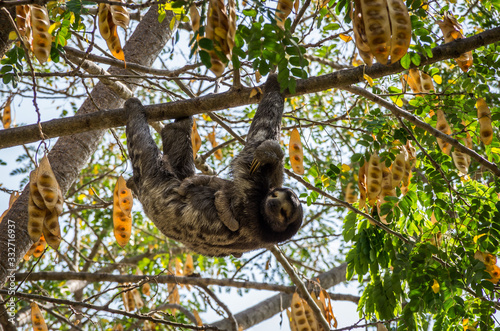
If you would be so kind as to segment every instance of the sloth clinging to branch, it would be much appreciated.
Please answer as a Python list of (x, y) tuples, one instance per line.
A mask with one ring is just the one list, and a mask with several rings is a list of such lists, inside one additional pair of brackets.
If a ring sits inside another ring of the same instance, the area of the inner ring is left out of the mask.
[(142, 204), (146, 214), (165, 235), (184, 244), (195, 252), (209, 256), (225, 256), (231, 254), (238, 257), (244, 252), (268, 247), (291, 238), (298, 230), (302, 223), (303, 213), (300, 202), (292, 190), (283, 187), (283, 153), (278, 142), (284, 103), (276, 75), (270, 75), (266, 83), (264, 94), (249, 130), (245, 147), (231, 163), (232, 181), (212, 176), (195, 174), (192, 147), (190, 138), (193, 121), (192, 117), (178, 119), (162, 128), (163, 156), (160, 152), (150, 134), (144, 108), (137, 98), (130, 99), (124, 104), (128, 114), (126, 133), (129, 152), (133, 168), (133, 176), (128, 183)]

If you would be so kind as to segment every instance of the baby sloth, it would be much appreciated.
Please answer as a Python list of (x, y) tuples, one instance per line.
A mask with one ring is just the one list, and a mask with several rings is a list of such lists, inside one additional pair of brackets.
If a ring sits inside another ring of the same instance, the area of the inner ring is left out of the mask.
[(195, 174), (191, 137), (193, 117), (178, 119), (162, 128), (163, 157), (151, 136), (143, 106), (137, 98), (130, 99), (124, 104), (128, 114), (126, 133), (129, 153), (133, 168), (133, 176), (128, 183), (142, 204), (146, 214), (166, 236), (180, 242), (197, 253), (209, 256), (224, 256), (232, 254), (238, 258), (242, 253), (261, 248), (266, 248), (290, 238), (297, 232), (302, 223), (303, 211), (299, 200), (292, 190), (283, 187), (283, 153), (278, 141), (280, 133), (284, 102), (276, 76), (272, 74), (266, 82), (264, 94), (249, 130), (245, 147), (231, 163), (232, 181), (212, 176)]

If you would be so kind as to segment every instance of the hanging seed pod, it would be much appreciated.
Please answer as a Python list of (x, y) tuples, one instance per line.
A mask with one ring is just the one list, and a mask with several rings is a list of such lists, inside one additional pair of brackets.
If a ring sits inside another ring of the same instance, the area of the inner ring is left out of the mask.
[(393, 175), (390, 169), (384, 166), (383, 165), (382, 176), (382, 181), (381, 188), (380, 197), (383, 201), (381, 202), (387, 202), (384, 197), (391, 196), (395, 197), (396, 193), (392, 182)]
[(375, 57), (379, 63), (386, 65), (387, 64), (390, 51), (391, 35), (390, 20), (387, 8), (386, 1), (382, 0), (360, 0), (361, 8), (368, 45), (370, 46), (371, 52)]
[(43, 230), (43, 224), (47, 209), (42, 209), (37, 206), (33, 201), (31, 194), (28, 203), (28, 223), (27, 227), (30, 238), (33, 242), (37, 242), (42, 234)]
[(300, 175), (304, 175), (303, 156), (303, 149), (300, 137), (299, 131), (295, 128), (294, 128), (291, 133), (290, 137), (289, 150), (290, 161), (292, 169), (296, 174)]
[(117, 31), (117, 26), (108, 19), (108, 23), (110, 27), (110, 35), (109, 39), (106, 40), (108, 47), (112, 55), (116, 58), (120, 60), (125, 61), (125, 57), (124, 54)]
[(42, 254), (46, 247), (47, 246), (46, 241), (43, 235), (43, 233), (40, 238), (36, 244), (35, 248), (32, 254), (33, 254), (34, 257), (39, 258)]
[(358, 50), (359, 55), (368, 66), (371, 66), (373, 63), (373, 56), (369, 47), (366, 35), (361, 8), (360, 0), (354, 0), (355, 8), (353, 7), (351, 12), (353, 23), (353, 28), (355, 43)]
[(276, 21), (278, 26), (282, 29), (284, 29), (284, 25), (287, 18), (290, 14), (292, 10), (293, 6), (293, 1), (291, 0), (279, 0), (278, 3), (276, 11)]
[(393, 188), (398, 187), (400, 183), (404, 176), (405, 166), (405, 156), (404, 152), (401, 151), (396, 157), (392, 165), (391, 172), (392, 170), (392, 186)]
[[(215, 134), (215, 127), (213, 127), (213, 131), (207, 135), (207, 139), (209, 140), (212, 146), (212, 148), (214, 148), (218, 146), (218, 142), (216, 141)], [(219, 160), (222, 160), (222, 153), (221, 149), (217, 149), (214, 153), (215, 158)]]
[(411, 21), (406, 5), (400, 0), (387, 0), (387, 6), (389, 14), (392, 31), (390, 51), (391, 57), (391, 63), (394, 63), (400, 60), (406, 53), (409, 47), (411, 40)]
[(118, 180), (117, 181), (118, 194), (118, 198), (120, 209), (128, 216), (126, 217), (131, 217), (131, 211), (133, 203), (133, 199), (132, 192), (126, 185), (126, 181), (124, 180), (123, 176), (119, 176)]
[(125, 30), (129, 27), (130, 16), (127, 9), (124, 7), (117, 5), (112, 5), (108, 8), (110, 8), (110, 13), (114, 24), (121, 27)]
[(190, 12), (189, 10), (191, 20), (191, 24), (193, 32), (199, 31), (201, 18), (198, 10), (195, 4), (192, 4), (190, 7)]
[(45, 221), (42, 229), (43, 233), (43, 234), (48, 245), (54, 249), (55, 250), (57, 250), (60, 244), (61, 240), (61, 237), (62, 236), (53, 234), (45, 225)]
[[(437, 129), (445, 134), (450, 135), (452, 132), (450, 127), (448, 123), (442, 110), (438, 109), (436, 112), (437, 118), (437, 122), (436, 127)], [(450, 155), (451, 148), (452, 146), (447, 142), (439, 138), (437, 138), (438, 144), (443, 153)]]
[[(443, 20), (435, 22), (439, 25), (444, 37), (445, 43), (448, 43), (458, 39), (463, 39), (463, 35), (461, 31), (461, 27), (460, 25), (454, 16), (448, 13), (445, 13)], [(473, 63), (473, 58), (472, 53), (471, 51), (463, 53), (457, 58), (455, 59), (458, 65), (463, 72), (467, 72)]]
[(357, 201), (357, 197), (358, 196), (354, 195), (353, 182), (352, 184), (351, 182), (347, 184), (345, 191), (345, 201), (351, 204), (355, 203)]
[(407, 188), (409, 184), (411, 177), (411, 169), (412, 167), (410, 159), (406, 150), (403, 151), (405, 160), (404, 174), (402, 180), (402, 186)]
[(34, 330), (39, 331), (46, 331), (49, 329), (48, 328), (45, 322), (42, 314), (39, 307), (38, 306), (35, 302), (31, 302), (33, 303), (30, 303), (31, 309), (31, 319), (33, 327)]
[(119, 184), (117, 183), (114, 190), (113, 207), (113, 226), (115, 238), (120, 246), (123, 247), (127, 244), (131, 236), (132, 218), (121, 209), (120, 205)]
[(368, 163), (367, 178), (367, 184), (368, 200), (371, 205), (373, 205), (377, 198), (381, 190), (382, 176), (382, 167), (380, 163), (380, 159), (377, 153), (374, 153), (370, 158)]
[(305, 315), (304, 306), (302, 299), (299, 297), (298, 293), (294, 293), (294, 294), (292, 298), (291, 308), (292, 312), (292, 318), (295, 322), (299, 331), (311, 331), (311, 329), (308, 323), (307, 319)]
[(47, 212), (45, 217), (43, 226), (47, 228), (54, 236), (59, 237), (60, 237), (60, 228), (58, 220), (58, 215), (56, 211), (50, 212), (51, 211)]
[(361, 165), (358, 174), (358, 186), (360, 193), (359, 205), (359, 209), (363, 209), (366, 203), (367, 194), (366, 175), (368, 166), (368, 162), (365, 161), (365, 162), (362, 167)]
[(30, 195), (33, 200), (34, 204), (39, 208), (42, 209), (46, 209), (45, 203), (42, 196), (39, 191), (37, 183), (38, 173), (38, 168), (37, 168), (30, 173), (30, 180), (29, 185), (30, 191)]
[(287, 316), (289, 321), (291, 331), (298, 331), (298, 328), (296, 323), (294, 319), (290, 310), (288, 309), (286, 309)]
[(41, 161), (37, 173), (37, 180), (36, 182), (40, 193), (43, 198), (45, 205), (49, 211), (53, 211), (59, 197), (59, 193), (60, 189), (57, 181), (55, 176), (53, 172), (47, 156), (44, 156)]
[(476, 103), (478, 118), (480, 126), (480, 138), (483, 144), (487, 145), (491, 144), (493, 137), (493, 131), (491, 121), (491, 113), (488, 106), (483, 98), (479, 98)]
[(46, 62), (49, 58), (52, 40), (52, 35), (48, 32), (50, 25), (50, 20), (49, 22), (48, 12), (46, 8), (42, 6), (33, 4), (31, 7), (31, 21), (33, 40), (33, 52), (40, 63)]
[[(207, 18), (206, 35), (207, 38), (213, 40), (215, 50), (221, 52), (230, 58), (229, 46), (227, 40), (227, 36), (229, 28), (229, 24), (225, 6), (223, 0), (210, 0)], [(207, 51), (211, 57), (211, 65), (210, 70), (217, 76), (222, 75), (226, 65), (220, 60), (217, 54), (214, 50)]]
[(193, 274), (194, 272), (194, 265), (193, 258), (191, 254), (187, 254), (183, 272), (185, 276), (189, 276)]
[(11, 97), (9, 97), (6, 102), (5, 106), (3, 110), (2, 118), (1, 118), (4, 129), (6, 129), (10, 128), (11, 122)]
[(132, 294), (133, 299), (136, 307), (137, 309), (141, 309), (144, 305), (144, 303), (137, 288), (135, 288), (129, 292), (133, 293)]
[(236, 5), (235, 0), (228, 0), (228, 25), (227, 38), (227, 42), (229, 50), (229, 55), (233, 54), (232, 53), (232, 50), (234, 46), (234, 40), (236, 32), (236, 23), (237, 19), (236, 12)]
[(33, 39), (31, 28), (31, 9), (29, 5), (21, 5), (16, 7), (16, 24), (18, 28), (20, 34), (23, 40), (22, 40), (27, 49), (32, 49), (32, 37)]
[(458, 151), (455, 151), (451, 152), (454, 163), (458, 170), (465, 176), (468, 172), (469, 164), (466, 157), (465, 158), (466, 154), (463, 153)]
[(411, 89), (413, 93), (418, 93), (422, 92), (422, 89), (420, 83), (417, 83), (413, 77), (412, 75), (408, 75), (404, 74), (403, 77), (402, 82), (403, 80), (403, 85), (405, 88), (406, 90), (406, 85), (408, 85)]
[(421, 81), (422, 87), (423, 92), (425, 92), (429, 93), (431, 90), (435, 90), (432, 78), (427, 74), (423, 72), (420, 72), (421, 77)]
[(314, 316), (313, 312), (311, 308), (304, 299), (303, 301), (302, 299), (303, 308), (304, 306), (304, 311), (309, 327), (311, 331), (318, 331), (319, 327), (318, 323)]
[(104, 40), (108, 40), (110, 38), (111, 34), (111, 30), (108, 21), (108, 17), (110, 14), (110, 5), (108, 4), (100, 3), (99, 6), (98, 15), (98, 19), (99, 31)]
[(197, 130), (196, 120), (193, 119), (193, 124), (192, 128), (191, 139), (193, 151), (193, 158), (196, 159), (196, 155), (199, 150), (201, 146), (201, 138)]
[(413, 92), (416, 93), (423, 92), (424, 90), (422, 84), (422, 79), (421, 72), (417, 69), (413, 68), (409, 70), (409, 75), (416, 86), (415, 90), (413, 90), (412, 85), (413, 84), (410, 84), (410, 88), (412, 88)]
[(64, 199), (62, 195), (62, 193), (60, 189), (58, 189), (58, 198), (55, 206), (54, 207), (54, 211), (58, 214), (56, 215), (61, 215), (62, 213), (64, 201)]

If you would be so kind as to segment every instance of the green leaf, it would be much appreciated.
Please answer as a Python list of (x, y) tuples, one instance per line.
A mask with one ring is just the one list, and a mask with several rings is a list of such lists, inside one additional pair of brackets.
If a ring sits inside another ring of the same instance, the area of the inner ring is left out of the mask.
[(410, 54), (408, 53), (407, 53), (401, 58), (400, 62), (403, 68), (405, 69), (409, 69), (411, 62)]

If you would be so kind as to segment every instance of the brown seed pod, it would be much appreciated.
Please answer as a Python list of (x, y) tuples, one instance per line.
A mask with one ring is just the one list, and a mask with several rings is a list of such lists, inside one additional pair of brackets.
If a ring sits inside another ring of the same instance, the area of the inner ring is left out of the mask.
[(392, 186), (393, 188), (398, 187), (400, 183), (404, 176), (405, 166), (405, 156), (404, 152), (401, 151), (396, 157), (392, 165), (391, 172), (392, 170)]
[(35, 248), (32, 254), (33, 254), (33, 256), (37, 258), (41, 256), (47, 245), (44, 237), (43, 234), (42, 234), (40, 238), (36, 244)]
[(60, 228), (58, 220), (58, 215), (56, 211), (55, 210), (52, 212), (47, 212), (45, 217), (44, 220), (44, 227), (46, 227), (51, 233), (57, 237), (60, 237)]
[(361, 8), (360, 0), (354, 0), (355, 8), (353, 7), (351, 12), (353, 23), (354, 40), (360, 56), (367, 65), (370, 66), (373, 64), (373, 56), (369, 47), (366, 35)]
[(303, 148), (300, 137), (300, 133), (295, 127), (290, 134), (289, 151), (290, 161), (292, 169), (296, 174), (300, 175), (304, 175), (303, 156)]
[(30, 180), (29, 185), (30, 191), (30, 195), (35, 205), (42, 209), (46, 208), (44, 200), (39, 191), (37, 183), (38, 172), (38, 168), (37, 168), (30, 173)]
[(380, 159), (377, 153), (373, 153), (368, 163), (367, 178), (367, 184), (368, 200), (371, 205), (373, 205), (377, 198), (381, 190), (382, 178), (382, 166), (380, 163)]
[(1, 117), (3, 127), (6, 129), (10, 128), (11, 122), (11, 97), (9, 97), (6, 102), (5, 106), (3, 110), (2, 119)]
[(229, 50), (229, 55), (233, 54), (232, 53), (232, 50), (234, 46), (234, 40), (236, 32), (236, 23), (237, 19), (236, 12), (236, 5), (235, 0), (228, 0), (228, 23), (227, 38), (227, 42)]
[(409, 47), (411, 40), (411, 21), (406, 5), (400, 0), (387, 0), (387, 6), (389, 14), (392, 31), (390, 51), (391, 57), (391, 63), (394, 63), (400, 60), (406, 53)]
[(356, 195), (354, 195), (353, 182), (352, 184), (351, 182), (347, 184), (345, 191), (345, 201), (351, 204), (355, 203), (358, 200)]
[(125, 61), (125, 57), (124, 54), (117, 31), (117, 26), (113, 23), (108, 20), (108, 23), (110, 27), (110, 35), (109, 39), (106, 40), (108, 47), (114, 57), (120, 60)]
[[(439, 25), (444, 37), (445, 43), (448, 43), (458, 39), (463, 39), (463, 35), (461, 30), (461, 26), (453, 15), (445, 13), (443, 20), (435, 22)], [(471, 51), (463, 53), (457, 58), (455, 59), (458, 65), (463, 72), (467, 72), (473, 63), (473, 58), (472, 53)]]
[(31, 9), (29, 5), (21, 5), (16, 7), (16, 24), (18, 28), (20, 34), (27, 49), (31, 49), (32, 45), (32, 38), (33, 38), (31, 30)]
[(297, 326), (297, 330), (302, 331), (311, 331), (311, 329), (307, 320), (304, 309), (304, 304), (303, 300), (299, 297), (298, 293), (294, 293), (293, 297), (292, 298), (291, 308), (292, 312), (292, 318), (295, 322)]
[(363, 209), (364, 206), (365, 208), (366, 202), (367, 194), (366, 175), (368, 167), (368, 162), (365, 161), (365, 162), (362, 167), (361, 165), (358, 174), (358, 186), (360, 193), (359, 205), (359, 209)]
[(478, 118), (480, 126), (480, 138), (482, 142), (486, 145), (491, 144), (493, 137), (493, 131), (491, 121), (491, 113), (489, 108), (483, 98), (479, 98), (476, 103), (477, 113)]
[(47, 209), (42, 209), (37, 206), (33, 201), (31, 194), (28, 203), (28, 225), (27, 227), (30, 238), (33, 242), (37, 242), (42, 234), (43, 230), (43, 224)]
[(284, 25), (287, 18), (290, 14), (292, 10), (293, 6), (293, 1), (291, 0), (279, 0), (278, 3), (276, 11), (276, 18), (277, 26), (278, 26), (282, 29), (284, 29)]
[(427, 74), (423, 72), (420, 73), (421, 77), (421, 81), (422, 87), (423, 92), (427, 92), (428, 94), (431, 90), (435, 90), (432, 78)]
[[(436, 128), (440, 131), (448, 135), (452, 133), (451, 129), (448, 123), (442, 110), (438, 109), (436, 112), (437, 118)], [(438, 144), (441, 149), (443, 153), (450, 155), (451, 147), (452, 147), (450, 144), (439, 138), (437, 138)]]
[(128, 27), (130, 19), (130, 16), (127, 9), (124, 7), (117, 5), (111, 5), (109, 8), (113, 23), (117, 26), (119, 26), (126, 30)]
[(53, 234), (45, 225), (45, 223), (44, 222), (43, 229), (43, 234), (48, 245), (54, 249), (55, 250), (57, 250), (60, 244), (61, 240), (61, 237), (62, 236)]
[(47, 156), (44, 156), (41, 161), (37, 173), (37, 179), (36, 183), (39, 191), (45, 203), (45, 205), (49, 211), (53, 211), (55, 206), (58, 201), (60, 188), (53, 172)]
[(193, 151), (193, 159), (196, 159), (196, 155), (199, 150), (201, 146), (201, 138), (197, 130), (196, 120), (193, 120), (193, 124), (192, 128), (191, 139)]
[(452, 151), (451, 154), (455, 165), (460, 172), (465, 175), (468, 173), (469, 163), (466, 157), (466, 154), (463, 153), (458, 151)]
[(187, 254), (184, 266), (184, 268), (183, 272), (185, 276), (189, 276), (193, 274), (194, 272), (194, 265), (193, 258), (191, 254)]
[(48, 12), (46, 8), (42, 6), (33, 4), (31, 7), (31, 21), (33, 40), (33, 52), (40, 63), (46, 62), (49, 58), (52, 40), (52, 35), (48, 32), (50, 25), (50, 20), (49, 22)]
[(387, 9), (386, 0), (360, 0), (361, 8), (366, 34), (368, 44), (370, 47), (371, 52), (375, 57), (379, 63), (386, 65), (387, 64), (390, 51), (391, 36), (390, 19)]
[(100, 33), (104, 40), (108, 40), (111, 36), (111, 32), (110, 27), (108, 21), (108, 17), (110, 14), (110, 5), (108, 4), (101, 3), (99, 4), (98, 17), (98, 21), (99, 29)]
[(48, 328), (45, 322), (42, 314), (39, 307), (38, 306), (35, 302), (31, 302), (30, 304), (31, 308), (31, 319), (33, 327), (34, 330), (39, 331), (46, 331), (49, 329)]

